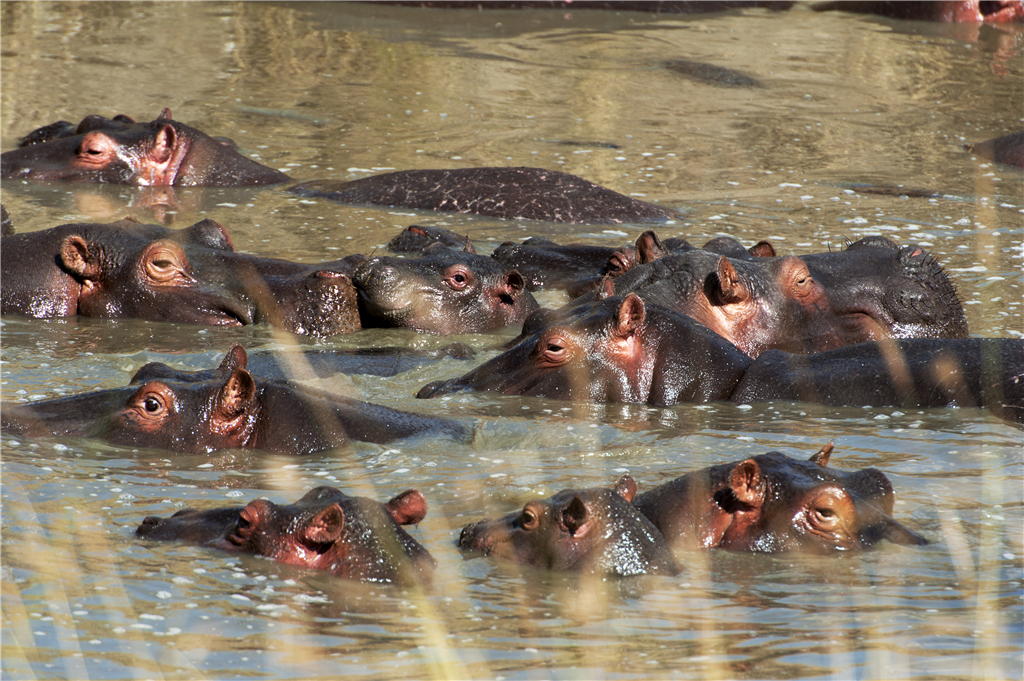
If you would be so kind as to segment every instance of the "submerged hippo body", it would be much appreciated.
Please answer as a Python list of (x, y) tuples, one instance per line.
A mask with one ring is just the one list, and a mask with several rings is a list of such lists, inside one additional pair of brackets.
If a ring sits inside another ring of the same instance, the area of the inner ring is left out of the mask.
[(709, 467), (683, 476), (637, 496), (633, 503), (663, 534), (673, 547), (688, 549), (724, 548), (733, 550), (771, 553), (789, 551), (824, 553), (867, 548), (884, 539), (897, 544), (920, 545), (927, 543), (921, 536), (905, 528), (892, 518), (894, 495), (890, 480), (877, 469), (867, 469), (847, 472), (826, 467), (832, 448), (830, 443), (807, 461), (793, 459), (779, 452), (771, 452), (742, 461)]
[(255, 449), (288, 454), (307, 454), (342, 446), (351, 440), (384, 443), (403, 438), (428, 434), (467, 439), (467, 429), (457, 422), (413, 414), (305, 388), (282, 381), (256, 379), (246, 370), (247, 356), (241, 346), (233, 346), (217, 369), (191, 373), (178, 371), (154, 362), (140, 369), (129, 386), (51, 400), (26, 403), (4, 403), (2, 409), (2, 431), (29, 437), (58, 436), (95, 437), (119, 445), (161, 448), (181, 453), (204, 454), (226, 449)]
[(754, 360), (702, 325), (673, 311), (653, 305), (647, 306), (634, 293), (625, 298), (613, 297), (573, 311), (573, 315), (531, 316), (537, 325), (513, 347), (460, 378), (427, 384), (417, 394), (422, 398), (473, 390), (593, 402), (626, 402), (665, 405), (729, 400), (738, 404), (772, 400), (799, 400), (834, 406), (985, 407), (1004, 419), (1024, 422), (1024, 339), (905, 339), (861, 343), (811, 355), (771, 351)]
[(107, 224), (67, 224), (47, 230), (3, 237), (0, 258), (2, 273), (2, 312), (41, 318), (77, 315), (106, 318), (127, 318), (233, 326), (267, 322), (296, 333), (323, 337), (360, 329), (355, 290), (349, 275), (356, 266), (347, 260), (309, 265), (236, 253), (227, 233), (220, 224), (207, 219), (181, 231), (124, 220)]
[(567, 489), (546, 500), (530, 501), (519, 511), (497, 519), (481, 521), (464, 527), (457, 544), (464, 550), (543, 569), (626, 576), (646, 573), (675, 575), (680, 571), (662, 535), (630, 504), (636, 493), (636, 483), (627, 474), (613, 488)]
[(20, 148), (0, 154), (0, 175), (3, 179), (58, 180), (143, 186), (242, 186), (275, 184), (289, 181), (288, 176), (242, 156), (230, 145), (214, 139), (199, 130), (173, 120), (169, 108), (151, 122), (138, 123), (123, 114), (110, 119), (95, 115), (86, 117), (77, 127), (63, 121), (40, 128), (25, 137)]
[(967, 150), (982, 158), (994, 161), (1001, 164), (1024, 168), (1024, 131), (1021, 131), (967, 146)]
[(294, 504), (282, 505), (263, 499), (256, 500), (243, 507), (216, 508), (208, 510), (184, 509), (165, 519), (153, 516), (145, 518), (135, 533), (140, 537), (155, 540), (178, 540), (233, 552), (260, 555), (285, 564), (328, 571), (337, 576), (362, 581), (412, 583), (429, 580), (436, 563), (428, 552), (400, 526), (419, 523), (426, 515), (426, 500), (418, 490), (407, 490), (384, 504), (367, 498), (350, 496), (335, 488), (323, 486), (310, 491)]
[(645, 302), (668, 307), (695, 319), (754, 357), (771, 348), (794, 352), (816, 352), (860, 342), (885, 338), (958, 338), (967, 336), (966, 320), (958, 294), (939, 264), (918, 246), (901, 247), (882, 237), (868, 237), (839, 252), (800, 256), (729, 258), (704, 249), (672, 252), (632, 269), (613, 281), (616, 295), (638, 294)]
[(578, 177), (561, 172), (525, 167), (483, 167), (446, 170), (407, 170), (378, 175), (347, 182), (320, 180), (301, 183), (287, 190), (300, 196), (325, 198), (349, 204), (365, 204), (474, 214), (506, 219), (525, 219), (578, 224), (615, 224), (629, 222), (657, 222), (681, 218), (680, 213), (628, 197)]
[(442, 247), (429, 249), (428, 254), (419, 258), (371, 257), (356, 270), (352, 279), (358, 291), (361, 316), (365, 326), (406, 327), (437, 334), (451, 334), (485, 332), (520, 323), (538, 306), (518, 272), (506, 269), (493, 258)]

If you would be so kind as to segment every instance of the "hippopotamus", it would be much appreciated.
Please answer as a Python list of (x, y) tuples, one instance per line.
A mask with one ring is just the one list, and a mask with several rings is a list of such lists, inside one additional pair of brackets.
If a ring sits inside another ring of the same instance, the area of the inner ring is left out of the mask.
[(967, 150), (982, 158), (994, 161), (998, 163), (1024, 168), (1024, 131), (1022, 131), (966, 146)]
[(735, 462), (708, 467), (680, 477), (635, 497), (634, 504), (661, 532), (674, 549), (721, 549), (770, 553), (794, 551), (822, 554), (869, 548), (883, 539), (902, 545), (923, 545), (929, 542), (892, 518), (894, 495), (890, 480), (875, 468), (843, 472), (826, 466), (834, 445), (830, 443), (805, 462), (776, 451)]
[(138, 123), (128, 116), (119, 115), (111, 119), (96, 115), (87, 116), (76, 127), (64, 120), (38, 129), (24, 137), (18, 149), (0, 153), (0, 175), (3, 179), (54, 180), (146, 186), (244, 186), (277, 184), (290, 180), (285, 174), (257, 163), (239, 154), (231, 143), (219, 141), (196, 129), (174, 120), (166, 107), (157, 118), (150, 122)]
[(985, 407), (1004, 419), (1024, 422), (1024, 339), (893, 339), (861, 343), (814, 354), (794, 354), (772, 349), (755, 360), (697, 321), (666, 308), (648, 304), (632, 293), (624, 298), (615, 296), (574, 310), (571, 316), (532, 317), (532, 332), (506, 351), (459, 378), (434, 382), (422, 387), (417, 396), (425, 398), (472, 390), (580, 401), (644, 403), (659, 406), (727, 400), (737, 404), (774, 400), (805, 401), (834, 406)]
[[(492, 252), (492, 257), (507, 267), (516, 269), (525, 278), (528, 290), (549, 289), (565, 289), (571, 297), (576, 297), (596, 287), (603, 277), (615, 278), (632, 269), (635, 265), (650, 262), (669, 253), (696, 250), (686, 239), (673, 237), (661, 241), (654, 231), (647, 230), (634, 243), (619, 247), (599, 246), (575, 243), (559, 245), (543, 237), (530, 237), (520, 244), (505, 242)], [(775, 250), (765, 240), (747, 250), (733, 237), (715, 237), (702, 246), (703, 250), (736, 258), (748, 259), (757, 256), (775, 256)]]
[(331, 572), (335, 576), (362, 581), (406, 584), (429, 581), (436, 564), (430, 553), (400, 526), (420, 523), (426, 515), (427, 503), (421, 492), (412, 488), (383, 503), (368, 498), (351, 496), (336, 488), (323, 486), (310, 490), (294, 504), (280, 505), (265, 499), (257, 499), (242, 507), (225, 507), (202, 510), (186, 508), (167, 518), (147, 516), (136, 530), (137, 536), (148, 539), (183, 541), (235, 553), (255, 554), (286, 564)]
[(356, 269), (352, 279), (358, 291), (360, 314), (364, 326), (405, 327), (438, 334), (453, 334), (487, 332), (522, 322), (538, 306), (518, 271), (508, 270), (491, 257), (455, 250), (438, 245), (429, 249), (425, 256), (410, 259), (384, 256), (371, 257)]
[(445, 170), (434, 169), (397, 171), (350, 181), (315, 180), (294, 185), (286, 191), (307, 197), (320, 197), (349, 204), (365, 204), (474, 214), (505, 219), (524, 219), (577, 224), (608, 224), (660, 222), (682, 218), (678, 212), (623, 195), (576, 176), (556, 171), (525, 167), (480, 167)]
[[(638, 294), (644, 301), (674, 309), (697, 320), (753, 357), (771, 348), (795, 352), (815, 352), (880, 338), (958, 338), (967, 336), (967, 325), (960, 297), (939, 264), (919, 246), (900, 246), (885, 237), (866, 237), (842, 251), (801, 256), (731, 258), (703, 249), (677, 250), (633, 268), (610, 283), (616, 295)], [(593, 296), (579, 298), (577, 304), (589, 304)]]
[(3, 314), (15, 313), (39, 318), (77, 315), (107, 318), (128, 318), (228, 326), (267, 322), (295, 333), (322, 337), (361, 329), (355, 291), (350, 276), (361, 256), (314, 265), (295, 263), (237, 253), (224, 227), (209, 219), (177, 231), (128, 219), (108, 224), (76, 223), (41, 231), (3, 236), (0, 257)]
[(468, 236), (459, 235), (452, 231), (441, 227), (417, 225), (410, 225), (387, 243), (387, 249), (396, 253), (414, 253), (422, 255), (436, 243), (446, 247), (476, 253), (475, 249)]
[(330, 394), (287, 382), (254, 377), (246, 370), (247, 356), (241, 345), (232, 346), (217, 369), (183, 373), (159, 363), (143, 365), (127, 387), (97, 391), (63, 398), (26, 403), (3, 402), (0, 416), (3, 432), (30, 437), (61, 436), (94, 437), (116, 444), (139, 447), (160, 448), (182, 453), (206, 454), (226, 449), (254, 449), (285, 454), (303, 455), (340, 447), (352, 440), (380, 443), (426, 434), (464, 440), (470, 436), (467, 428), (456, 421), (414, 414)]
[(844, 0), (840, 2), (821, 2), (811, 6), (816, 11), (827, 11), (836, 10), (850, 12), (874, 14), (896, 19), (920, 21), (932, 21), (946, 23), (994, 23), (1015, 22), (1024, 20), (1024, 3), (1019, 0), (999, 0), (989, 1), (973, 0), (897, 1), (879, 0), (857, 1)]
[(566, 489), (545, 500), (531, 500), (521, 510), (496, 519), (479, 521), (463, 528), (458, 541), (460, 549), (542, 569), (623, 576), (642, 574), (678, 574), (680, 570), (663, 536), (631, 503), (637, 493), (637, 485), (629, 475), (624, 475), (613, 488)]

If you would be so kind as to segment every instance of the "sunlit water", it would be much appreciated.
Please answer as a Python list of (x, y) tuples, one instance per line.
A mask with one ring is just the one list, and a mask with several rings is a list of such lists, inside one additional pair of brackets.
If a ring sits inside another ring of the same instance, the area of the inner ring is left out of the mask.
[[(119, 448), (81, 439), (2, 439), (3, 678), (810, 678), (1020, 678), (1024, 672), (1024, 437), (1021, 430), (978, 410), (833, 409), (801, 404), (681, 406), (587, 405), (471, 394), (420, 402), (411, 396), (427, 381), (453, 377), (495, 354), (497, 336), (466, 336), (479, 355), (472, 363), (449, 359), (390, 378), (359, 376), (324, 379), (318, 386), (390, 406), (457, 418), (476, 427), (470, 446), (424, 439), (383, 446), (360, 444), (300, 459), (245, 451), (201, 457)], [(245, 152), (300, 179), (348, 179), (393, 169), (515, 164), (554, 168), (687, 212), (687, 219), (659, 230), (698, 243), (725, 232), (749, 245), (767, 237), (783, 254), (821, 251), (873, 233), (925, 245), (946, 266), (963, 296), (973, 336), (1022, 336), (1023, 173), (974, 159), (960, 145), (1021, 129), (1024, 88), (1021, 29), (947, 27), (796, 10), (778, 14), (759, 10), (691, 17), (588, 11), (449, 11), (357, 5), (4, 3), (2, 7), (2, 149), (39, 125), (94, 113), (150, 119), (167, 105), (176, 119), (236, 141)], [(545, 574), (460, 556), (453, 544), (462, 525), (566, 488), (606, 485), (628, 470), (644, 489), (693, 469), (775, 450), (806, 457), (833, 439), (835, 467), (883, 469), (897, 489), (896, 518), (934, 543), (834, 557), (680, 553), (680, 576), (603, 581)], [(580, 227), (349, 207), (297, 198), (278, 189), (178, 190), (171, 209), (152, 210), (142, 189), (3, 183), (3, 201), (20, 232), (74, 221), (109, 221), (129, 214), (181, 228), (208, 216), (225, 224), (239, 250), (311, 262), (379, 248), (408, 223), (438, 224), (469, 234), (482, 252), (527, 235), (619, 245), (635, 239), (644, 226)], [(412, 486), (425, 492), (430, 513), (412, 533), (440, 563), (434, 584), (425, 590), (360, 585), (326, 575), (196, 547), (138, 541), (132, 533), (144, 516), (267, 498), (290, 503), (319, 483), (384, 500)], [(369, 331), (324, 342), (287, 337), (268, 328), (210, 329), (129, 321), (8, 319), (3, 319), (3, 399), (29, 400), (122, 385), (141, 364), (158, 359), (186, 369), (213, 366), (233, 341), (260, 348), (396, 345), (433, 349), (453, 340), (398, 331)], [(763, 87), (726, 88), (690, 79), (664, 66), (671, 59), (706, 61), (756, 78)], [(854, 193), (858, 183), (936, 190), (937, 200)]]

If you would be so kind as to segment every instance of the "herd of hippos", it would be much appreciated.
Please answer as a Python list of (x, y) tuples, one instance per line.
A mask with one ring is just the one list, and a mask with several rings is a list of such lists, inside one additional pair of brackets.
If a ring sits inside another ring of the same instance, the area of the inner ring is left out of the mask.
[[(5, 211), (2, 242), (2, 313), (41, 318), (77, 315), (230, 326), (264, 323), (298, 334), (326, 337), (370, 327), (405, 327), (435, 334), (483, 333), (515, 325), (523, 330), (500, 354), (458, 378), (427, 384), (416, 396), (427, 399), (467, 390), (581, 401), (671, 404), (787, 400), (839, 406), (979, 407), (1009, 421), (1024, 423), (1024, 339), (970, 338), (961, 300), (942, 267), (921, 247), (870, 236), (835, 252), (781, 256), (768, 241), (746, 248), (733, 238), (716, 238), (698, 248), (681, 239), (661, 239), (653, 229), (619, 248), (557, 243), (536, 237), (479, 256), (468, 239), (436, 227), (410, 226), (387, 245), (398, 257), (353, 256), (313, 265), (237, 253), (225, 228), (209, 219), (178, 231), (129, 219), (109, 224), (68, 224), (18, 235)], [(832, 444), (803, 461), (775, 452), (699, 470), (641, 494), (628, 474), (610, 488), (568, 489), (504, 517), (467, 525), (457, 542), (462, 549), (543, 568), (623, 575), (680, 572), (673, 548), (827, 552), (868, 547), (882, 539), (911, 546), (927, 541), (892, 518), (894, 490), (878, 470), (841, 471), (828, 466)], [(113, 443), (199, 454), (235, 447), (302, 455), (332, 449), (352, 440), (382, 443), (418, 435), (470, 441), (473, 429), (455, 420), (400, 411), (307, 388), (282, 367), (296, 365), (289, 353), (248, 353), (236, 344), (216, 368), (187, 373), (156, 362), (141, 367), (126, 387), (28, 403), (2, 403), (2, 430), (14, 436), (93, 436)], [(428, 581), (435, 561), (401, 526), (423, 521), (428, 505), (419, 490), (409, 490), (384, 503), (319, 486), (289, 506), (258, 499), (243, 507), (180, 511), (169, 518), (147, 517), (136, 532), (141, 537), (187, 541), (228, 551), (251, 553), (360, 580), (407, 583)], [(166, 109), (152, 122), (89, 115), (77, 125), (63, 121), (32, 131), (15, 150), (1, 154), (3, 180), (57, 180), (151, 186), (233, 186), (282, 184), (291, 178), (241, 156), (230, 144), (174, 120)], [(569, 223), (654, 223), (680, 217), (672, 210), (639, 201), (565, 173), (529, 167), (399, 171), (349, 182), (313, 181), (291, 186), (288, 192), (346, 202)], [(389, 348), (293, 351), (312, 374), (355, 373), (389, 375), (438, 358), (472, 359), (474, 350), (455, 342), (436, 353)], [(1024, 132), (976, 145), (975, 152), (1024, 167)], [(572, 300), (560, 309), (539, 308), (532, 290), (565, 289)]]

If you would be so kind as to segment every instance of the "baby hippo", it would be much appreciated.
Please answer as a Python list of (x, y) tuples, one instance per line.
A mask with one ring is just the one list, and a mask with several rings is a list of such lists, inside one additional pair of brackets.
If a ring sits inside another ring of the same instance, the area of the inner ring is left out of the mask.
[(350, 496), (333, 487), (322, 486), (309, 491), (295, 504), (279, 505), (264, 499), (254, 500), (244, 507), (217, 508), (204, 511), (184, 509), (165, 519), (153, 516), (146, 517), (135, 533), (140, 537), (159, 540), (178, 540), (228, 551), (258, 555), (291, 565), (329, 571), (336, 576), (364, 581), (407, 584), (430, 579), (435, 563), (429, 553), (400, 526), (420, 523), (427, 513), (426, 500), (418, 490), (407, 490), (384, 504), (367, 498)]
[(905, 545), (923, 545), (928, 541), (891, 518), (894, 496), (891, 484), (883, 473), (872, 468), (849, 472), (826, 468), (833, 446), (830, 442), (807, 461), (793, 459), (779, 452), (771, 452), (742, 461), (709, 467), (683, 476), (638, 496), (634, 504), (663, 534), (673, 547), (687, 549), (714, 548), (771, 553), (795, 550), (822, 554), (870, 547), (882, 539)]
[(497, 519), (480, 521), (463, 528), (457, 545), (464, 550), (549, 570), (610, 574), (625, 576), (648, 573), (676, 575), (680, 570), (663, 536), (631, 503), (637, 491), (636, 482), (625, 474), (613, 488), (567, 489), (546, 500), (530, 501), (519, 511)]

